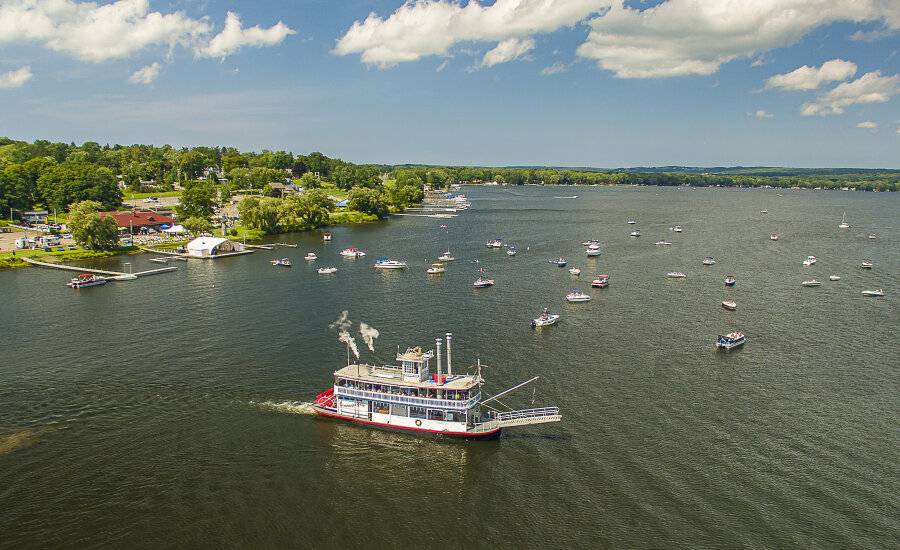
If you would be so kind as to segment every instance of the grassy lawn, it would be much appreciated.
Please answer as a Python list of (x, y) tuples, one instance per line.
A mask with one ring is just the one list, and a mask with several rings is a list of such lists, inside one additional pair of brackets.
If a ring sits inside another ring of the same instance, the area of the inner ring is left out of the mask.
[(262, 238), (265, 234), (263, 231), (247, 227), (237, 222), (234, 227), (237, 232), (237, 236), (231, 235), (227, 237), (235, 241), (252, 240), (257, 240)]
[(147, 198), (151, 196), (160, 197), (179, 197), (182, 192), (177, 190), (173, 191), (147, 192), (138, 193), (136, 192), (133, 193), (127, 190), (123, 192), (123, 200), (135, 200)]
[(109, 251), (86, 250), (80, 247), (75, 250), (56, 251), (48, 252), (39, 249), (33, 250), (17, 250), (14, 256), (12, 252), (6, 252), (0, 253), (0, 269), (6, 269), (24, 267), (31, 265), (23, 261), (19, 258), (26, 257), (40, 261), (51, 263), (62, 263), (80, 260), (112, 256), (127, 253), (136, 253), (140, 251), (135, 248), (125, 248)]
[(330, 212), (331, 224), (356, 224), (373, 222), (378, 221), (377, 216), (356, 211), (350, 210)]

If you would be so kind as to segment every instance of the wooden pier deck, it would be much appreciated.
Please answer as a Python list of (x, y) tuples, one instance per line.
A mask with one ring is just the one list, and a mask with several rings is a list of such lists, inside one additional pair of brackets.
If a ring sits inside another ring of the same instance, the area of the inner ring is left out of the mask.
[(133, 273), (129, 273), (97, 269), (44, 262), (25, 257), (22, 260), (30, 264), (41, 267), (72, 271), (83, 273), (90, 273), (100, 275), (109, 280), (115, 280), (120, 281), (137, 279), (139, 277), (147, 276), (174, 271), (178, 269), (177, 267), (167, 267), (154, 269)]

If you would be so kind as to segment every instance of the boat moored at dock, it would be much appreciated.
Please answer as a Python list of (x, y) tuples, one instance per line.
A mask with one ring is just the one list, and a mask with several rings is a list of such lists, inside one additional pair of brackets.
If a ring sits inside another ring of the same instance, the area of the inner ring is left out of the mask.
[[(400, 364), (376, 366), (357, 362), (334, 371), (333, 386), (318, 395), (312, 404), (313, 410), (321, 416), (353, 422), (373, 427), (469, 439), (485, 439), (499, 436), (504, 428), (561, 421), (560, 409), (554, 406), (519, 410), (500, 411), (488, 405), (498, 398), (539, 378), (535, 377), (491, 397), (485, 397), (481, 389), (484, 382), (480, 361), (474, 374), (454, 374), (451, 361), (451, 334), (447, 333), (446, 373), (441, 370), (441, 339), (436, 339), (436, 351), (415, 347), (396, 354), (396, 361)], [(431, 372), (431, 360), (437, 358), (436, 372)]]
[(71, 279), (67, 286), (74, 288), (83, 288), (103, 285), (107, 283), (107, 279), (104, 277), (99, 275), (87, 273), (83, 273)]

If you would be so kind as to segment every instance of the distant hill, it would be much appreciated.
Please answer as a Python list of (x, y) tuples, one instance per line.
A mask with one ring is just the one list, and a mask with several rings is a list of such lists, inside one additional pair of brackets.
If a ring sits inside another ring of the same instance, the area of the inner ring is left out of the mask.
[(729, 175), (775, 176), (819, 176), (861, 174), (900, 175), (900, 169), (836, 168), (801, 168), (756, 166), (746, 167), (741, 166), (725, 167), (666, 166), (605, 168), (587, 167), (553, 167), (531, 166), (507, 166), (511, 169), (546, 169), (594, 172), (652, 173), (714, 174)]

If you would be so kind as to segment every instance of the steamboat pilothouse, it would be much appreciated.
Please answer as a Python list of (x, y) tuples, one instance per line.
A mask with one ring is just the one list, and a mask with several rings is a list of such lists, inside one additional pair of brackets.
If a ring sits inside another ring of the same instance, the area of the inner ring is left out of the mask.
[[(481, 388), (483, 381), (480, 362), (475, 374), (453, 374), (451, 359), (451, 333), (446, 333), (446, 372), (442, 372), (441, 355), (441, 339), (436, 339), (436, 351), (411, 348), (397, 354), (398, 366), (362, 364), (358, 361), (334, 372), (334, 385), (317, 396), (312, 406), (319, 415), (356, 422), (382, 428), (404, 430), (467, 438), (486, 438), (499, 436), (502, 428), (561, 421), (559, 410), (556, 406), (500, 412), (488, 403), (539, 378), (533, 378), (491, 397), (483, 398)], [(430, 371), (431, 359), (436, 359), (436, 373)]]

